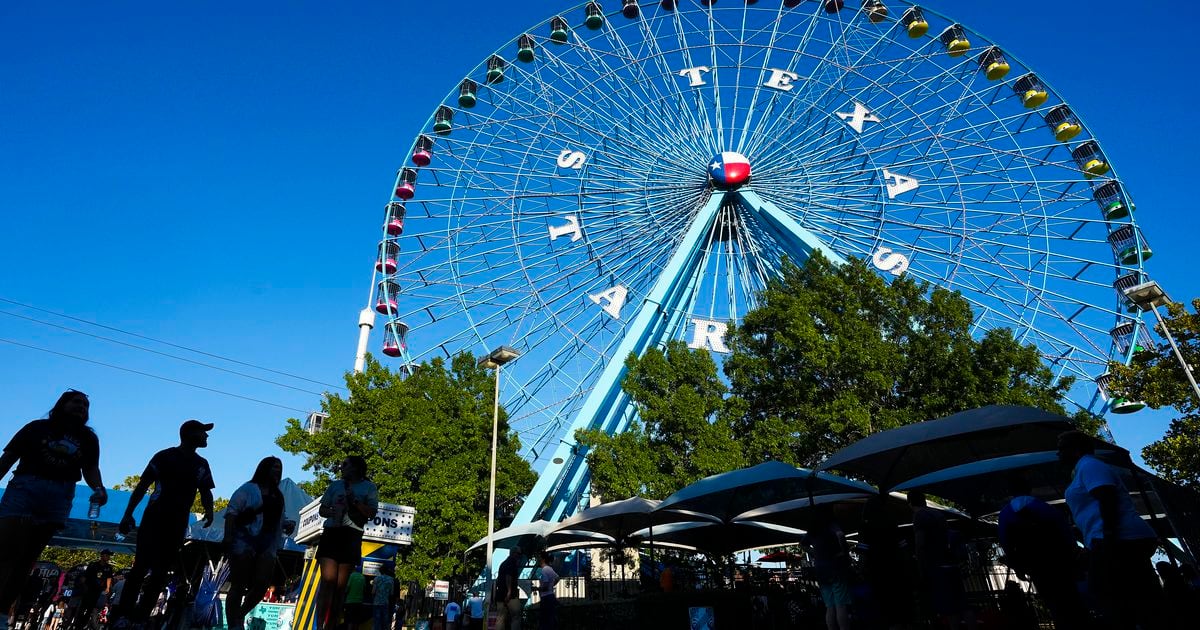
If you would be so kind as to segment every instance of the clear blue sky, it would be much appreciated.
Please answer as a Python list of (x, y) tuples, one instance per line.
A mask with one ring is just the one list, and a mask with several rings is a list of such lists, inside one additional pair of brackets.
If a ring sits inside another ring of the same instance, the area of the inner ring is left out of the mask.
[[(363, 2), (339, 4), (305, 1), (253, 3), (215, 2), (185, 6), (147, 2), (2, 3), (0, 11), (0, 180), (4, 225), (0, 233), (0, 296), (334, 385), (352, 364), (358, 311), (366, 298), (383, 204), (410, 142), (435, 107), (469, 69), (517, 34), (576, 2)], [(1079, 8), (1030, 0), (971, 3), (930, 0), (926, 4), (983, 33), (1038, 71), (1083, 116), (1138, 201), (1140, 223), (1156, 253), (1148, 268), (1175, 297), (1200, 296), (1192, 262), (1200, 221), (1193, 206), (1193, 175), (1200, 130), (1187, 105), (1195, 101), (1194, 62), (1200, 55), (1196, 25), (1163, 10), (1104, 0)], [(0, 342), (0, 435), (6, 440), (23, 422), (42, 415), (63, 388), (74, 387), (92, 395), (93, 424), (103, 441), (102, 468), (109, 486), (140, 470), (153, 451), (174, 443), (179, 422), (192, 416), (217, 423), (208, 448), (220, 494), (227, 495), (250, 474), (259, 457), (277, 452), (272, 440), (293, 412)], [(206, 369), (0, 314), (0, 337), (300, 409), (317, 408), (319, 396)], [(1118, 441), (1135, 451), (1162, 433), (1171, 414), (1145, 412), (1111, 420)], [(0, 303), (0, 309), (76, 327), (66, 320)], [(256, 375), (318, 392), (327, 387), (256, 371)], [(286, 474), (302, 477), (298, 460), (285, 458)], [(188, 354), (235, 370), (249, 369)]]

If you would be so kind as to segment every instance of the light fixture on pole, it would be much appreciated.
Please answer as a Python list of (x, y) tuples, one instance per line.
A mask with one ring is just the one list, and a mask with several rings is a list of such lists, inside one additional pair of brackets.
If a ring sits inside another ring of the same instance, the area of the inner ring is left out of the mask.
[(1191, 367), (1184, 358), (1157, 307), (1171, 303), (1170, 298), (1156, 281), (1151, 280), (1134, 286), (1124, 290), (1124, 296), (1141, 310), (1153, 312), (1161, 328), (1186, 376), (1199, 403), (1200, 401), (1200, 388), (1197, 384)]
[(489, 493), (487, 537), (485, 563), (488, 589), (485, 595), (485, 610), (490, 609), (492, 594), (494, 590), (492, 565), (495, 510), (498, 431), (499, 388), (501, 367), (519, 357), (521, 352), (511, 347), (502, 345), (478, 360), (478, 366), (495, 370), (495, 382), (491, 450), (491, 459)]

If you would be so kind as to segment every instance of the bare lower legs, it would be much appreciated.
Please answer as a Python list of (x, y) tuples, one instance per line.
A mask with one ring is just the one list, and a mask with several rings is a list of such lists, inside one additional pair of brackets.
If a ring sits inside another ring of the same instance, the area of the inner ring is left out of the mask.
[(314, 626), (326, 630), (331, 630), (335, 627), (342, 612), (346, 587), (349, 576), (354, 569), (354, 564), (339, 564), (336, 560), (329, 558), (320, 558), (321, 580), (315, 612), (316, 616)]

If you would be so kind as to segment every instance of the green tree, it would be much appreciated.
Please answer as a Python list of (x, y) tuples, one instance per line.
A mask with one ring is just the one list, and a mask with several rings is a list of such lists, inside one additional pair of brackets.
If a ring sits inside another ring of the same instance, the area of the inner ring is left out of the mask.
[(706, 350), (691, 350), (681, 341), (668, 342), (665, 350), (651, 349), (642, 357), (631, 356), (626, 359), (627, 374), (622, 385), (639, 410), (640, 423), (635, 421), (624, 433), (611, 437), (601, 430), (582, 430), (576, 433), (576, 441), (587, 448), (593, 490), (606, 500), (617, 500), (637, 495), (661, 499), (682, 487), (706, 476), (740, 467), (744, 461), (740, 445), (734, 437), (726, 409), (727, 386), (721, 381), (714, 361)]
[[(1180, 415), (1172, 420), (1164, 436), (1143, 448), (1142, 455), (1147, 464), (1166, 479), (1200, 490), (1200, 405), (1176, 356), (1168, 343), (1153, 345), (1147, 340), (1141, 340), (1142, 350), (1135, 353), (1129, 366), (1114, 364), (1111, 368), (1114, 378), (1110, 386), (1115, 396), (1143, 401), (1153, 408), (1173, 407)], [(1186, 363), (1193, 366), (1200, 365), (1200, 298), (1192, 300), (1192, 313), (1181, 303), (1168, 304), (1165, 321)], [(1155, 329), (1161, 338), (1164, 332), (1159, 325)]]
[[(475, 357), (461, 353), (447, 364), (441, 358), (416, 366), (406, 378), (369, 358), (364, 373), (345, 375), (349, 396), (329, 395), (321, 406), (328, 415), (320, 432), (308, 433), (297, 419), (288, 419), (286, 431), (275, 441), (286, 452), (306, 455), (305, 469), (315, 472), (316, 480), (301, 485), (313, 496), (321, 496), (333, 477), (333, 468), (351, 453), (364, 456), (382, 501), (410, 506), (416, 509), (413, 546), (395, 571), (402, 582), (465, 577), (480, 567), (465, 564), (464, 551), (486, 533), (494, 382), (492, 373), (476, 366)], [(497, 475), (497, 501), (499, 505), (525, 497), (536, 479), (528, 463), (518, 455), (520, 444), (516, 433), (509, 430), (506, 412), (501, 407)]]
[(758, 304), (729, 335), (731, 354), (724, 364), (732, 395), (742, 410), (733, 425), (750, 463), (772, 458), (810, 467), (836, 450), (872, 433), (989, 404), (1029, 405), (1065, 414), (1061, 401), (1072, 380), (1055, 380), (1034, 346), (1021, 344), (1008, 329), (993, 329), (977, 340), (971, 333), (973, 314), (968, 302), (957, 292), (933, 288), (906, 275), (887, 283), (861, 259), (836, 266), (818, 253), (800, 267), (785, 261), (779, 278), (771, 280), (759, 297)]
[[(587, 448), (593, 488), (608, 501), (638, 495), (659, 499), (701, 477), (772, 459), (810, 467), (838, 449), (868, 434), (991, 404), (1029, 405), (1064, 415), (1061, 399), (1073, 380), (1055, 380), (1035, 346), (1021, 344), (1008, 329), (993, 329), (977, 339), (971, 334), (974, 315), (968, 302), (959, 294), (903, 277), (887, 283), (862, 260), (836, 266), (818, 254), (801, 267), (785, 262), (780, 274), (758, 297), (758, 304), (729, 335), (730, 353), (724, 361), (725, 385), (708, 353), (671, 341), (664, 350), (652, 349), (642, 357), (629, 356), (623, 387), (637, 406), (640, 420), (623, 434), (611, 437), (598, 430), (578, 431), (575, 439)], [(1074, 416), (1081, 429), (1096, 433), (1101, 422), (1084, 411)]]
[[(67, 570), (80, 565), (85, 565), (100, 558), (98, 551), (93, 549), (72, 548), (53, 546), (47, 546), (39, 557), (39, 561), (52, 562), (61, 568)], [(114, 553), (109, 561), (115, 569), (123, 569), (132, 566), (133, 554), (121, 553)]]
[[(140, 481), (140, 475), (131, 475), (126, 477), (123, 481), (113, 486), (112, 489), (117, 490), (132, 491)], [(221, 511), (228, 506), (229, 499), (221, 497), (214, 497), (214, 514)], [(197, 494), (191, 507), (191, 512), (196, 513), (203, 513), (203, 507), (201, 504), (199, 494)]]

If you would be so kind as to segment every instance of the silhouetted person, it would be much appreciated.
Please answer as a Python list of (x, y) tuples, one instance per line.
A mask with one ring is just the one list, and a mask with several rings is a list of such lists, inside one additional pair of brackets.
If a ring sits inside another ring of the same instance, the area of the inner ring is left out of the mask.
[(332, 481), (321, 499), (319, 514), (326, 518), (322, 535), (315, 555), (320, 564), (320, 586), (316, 607), (315, 627), (331, 630), (335, 627), (342, 612), (349, 577), (362, 557), (361, 544), (364, 524), (375, 516), (378, 508), (378, 489), (367, 477), (367, 463), (361, 456), (352, 455), (345, 458), (340, 467), (341, 479)]
[(817, 581), (825, 608), (825, 622), (828, 630), (850, 630), (849, 607), (851, 600), (849, 579), (851, 569), (848, 545), (841, 527), (834, 521), (829, 506), (817, 506), (814, 510), (813, 522), (801, 543), (810, 550)]
[(519, 577), (524, 564), (524, 557), (521, 549), (516, 547), (501, 564), (498, 570), (495, 585), (495, 604), (498, 608), (498, 616), (496, 626), (496, 630), (520, 630), (522, 607), (518, 583)]
[(272, 576), (277, 555), (286, 527), (284, 515), (284, 499), (279, 487), (282, 476), (282, 461), (276, 457), (267, 457), (260, 461), (251, 479), (234, 492), (224, 513), (225, 522), (223, 544), (230, 563), (229, 583), (230, 587), (226, 600), (226, 613), (229, 630), (240, 630), (244, 625), (245, 616), (257, 605)]
[(1058, 452), (1060, 461), (1073, 468), (1072, 479), (1064, 494), (1075, 524), (1083, 534), (1085, 544), (1089, 550), (1089, 592), (1111, 628), (1130, 629), (1140, 626), (1143, 630), (1160, 629), (1163, 603), (1160, 585), (1150, 562), (1157, 545), (1155, 532), (1139, 516), (1116, 470), (1093, 455), (1093, 438), (1076, 430), (1059, 435)]
[(1039, 499), (1033, 497), (1030, 483), (1020, 474), (1009, 476), (1008, 484), (1011, 497), (999, 513), (998, 529), (999, 541), (1005, 553), (1005, 562), (1022, 578), (1032, 582), (1051, 615), (1058, 630), (1082, 629), (1089, 626), (1088, 613), (1077, 587), (1076, 560), (1079, 550), (1068, 522), (1061, 512)]
[(899, 529), (899, 525), (888, 512), (887, 497), (877, 495), (868, 499), (863, 509), (863, 521), (860, 534), (860, 543), (864, 574), (870, 593), (868, 612), (876, 627), (898, 629), (912, 622), (912, 590), (911, 561), (902, 548), (906, 543)]
[(184, 541), (188, 525), (188, 517), (198, 491), (204, 512), (202, 525), (207, 528), (213, 523), (213, 499), (211, 491), (214, 485), (208, 462), (195, 451), (208, 445), (208, 433), (215, 425), (187, 419), (179, 428), (180, 444), (160, 451), (152, 457), (132, 492), (119, 528), (122, 534), (128, 534), (136, 525), (133, 513), (152, 483), (155, 487), (139, 525), (134, 563), (127, 576), (115, 626), (123, 626), (130, 621), (143, 622), (148, 619), (160, 593), (167, 584), (168, 572)]
[(98, 607), (102, 607), (101, 598), (106, 601), (112, 585), (114, 572), (110, 560), (112, 552), (105, 548), (99, 555), (99, 559), (87, 565), (84, 571), (83, 577), (81, 601), (74, 615), (72, 626), (78, 630), (93, 627), (93, 617), (96, 613)]
[(7, 475), (13, 464), (17, 466), (0, 502), (0, 630), (8, 630), (8, 612), (23, 591), (30, 569), (54, 535), (67, 522), (78, 481), (82, 478), (93, 491), (90, 500), (103, 506), (107, 499), (98, 465), (100, 447), (96, 435), (88, 425), (90, 402), (85, 393), (69, 390), (62, 394), (45, 419), (31, 421), (19, 430), (0, 455), (0, 479)]
[(950, 547), (950, 531), (943, 513), (928, 506), (923, 492), (908, 492), (908, 501), (913, 514), (913, 523), (915, 542), (915, 554), (921, 583), (934, 613), (950, 628), (958, 629), (960, 621), (965, 618), (969, 627), (974, 627), (974, 619), (968, 608), (959, 563)]
[(1184, 577), (1180, 569), (1168, 561), (1160, 561), (1155, 564), (1156, 570), (1162, 581), (1163, 588), (1166, 601), (1166, 617), (1172, 629), (1183, 630), (1196, 623), (1196, 614), (1198, 607), (1194, 598), (1198, 595)]
[(556, 593), (556, 586), (560, 579), (553, 567), (551, 555), (544, 550), (538, 553), (538, 564), (540, 568), (540, 572), (538, 581), (540, 617), (538, 626), (539, 630), (558, 630), (558, 605)]

